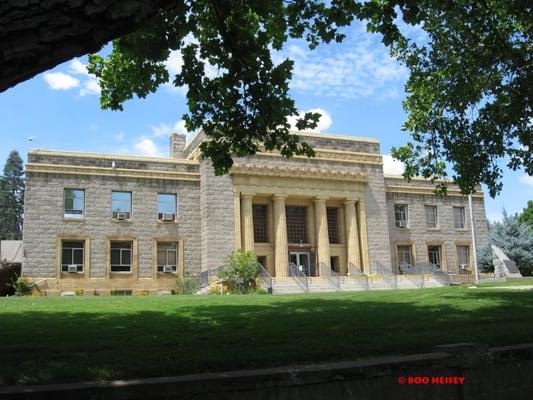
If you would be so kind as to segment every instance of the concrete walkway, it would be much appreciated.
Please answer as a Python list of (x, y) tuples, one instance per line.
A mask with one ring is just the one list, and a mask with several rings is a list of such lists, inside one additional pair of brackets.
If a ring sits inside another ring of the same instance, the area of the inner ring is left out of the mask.
[(533, 290), (533, 285), (523, 285), (519, 286), (506, 286), (486, 287), (479, 287), (473, 286), (467, 288), (471, 289), (479, 289), (477, 288), (486, 289), (501, 289), (520, 290)]

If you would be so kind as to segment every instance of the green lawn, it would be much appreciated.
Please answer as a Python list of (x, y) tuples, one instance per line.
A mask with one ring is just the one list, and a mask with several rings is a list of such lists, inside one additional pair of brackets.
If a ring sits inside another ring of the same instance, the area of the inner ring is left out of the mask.
[(0, 298), (0, 384), (29, 384), (159, 376), (324, 361), (360, 359), (383, 355), (430, 352), (433, 345), (457, 342), (476, 342), (497, 345), (533, 342), (533, 296), (531, 292), (500, 290), (468, 289), (464, 287), (450, 288), (329, 294), (278, 296), (261, 295), (239, 296), (105, 297), (56, 297)]
[(503, 282), (492, 282), (482, 283), (477, 286), (483, 287), (487, 287), (508, 286), (526, 286), (530, 285), (533, 286), (533, 278), (524, 278), (522, 279), (513, 279), (509, 281)]

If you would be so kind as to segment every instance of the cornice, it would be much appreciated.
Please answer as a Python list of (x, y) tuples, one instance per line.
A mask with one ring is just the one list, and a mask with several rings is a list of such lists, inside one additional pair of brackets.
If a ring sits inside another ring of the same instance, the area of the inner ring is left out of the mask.
[(112, 161), (136, 161), (160, 163), (194, 165), (198, 165), (199, 162), (188, 159), (175, 159), (167, 157), (151, 157), (128, 155), (84, 152), (66, 151), (47, 150), (39, 149), (34, 149), (29, 151), (29, 155), (39, 155), (57, 157), (62, 157), (94, 159), (102, 159)]
[[(298, 155), (291, 157), (297, 159), (316, 160), (336, 162), (355, 164), (366, 164), (383, 166), (382, 156), (378, 154), (345, 151), (339, 150), (315, 149), (315, 157), (310, 157)], [(265, 157), (275, 157), (279, 158), (284, 157), (279, 152), (271, 151), (256, 153), (256, 156)]]
[(291, 166), (264, 164), (234, 164), (230, 172), (231, 175), (241, 175), (264, 176), (280, 177), (301, 178), (327, 180), (367, 182), (368, 178), (367, 174), (363, 172), (359, 172), (343, 170), (336, 170), (328, 168), (314, 168), (295, 166)]
[[(385, 185), (385, 192), (390, 193), (412, 194), (425, 195), (431, 195), (435, 196), (434, 187), (406, 186), (408, 185)], [(452, 188), (447, 188), (447, 196), (462, 197), (468, 197), (461, 193), (460, 189)], [(476, 192), (471, 196), (479, 198), (483, 198), (484, 194), (481, 192)]]
[(170, 171), (161, 171), (141, 169), (108, 168), (102, 167), (93, 167), (50, 164), (28, 163), (26, 166), (26, 173), (33, 173), (55, 174), (68, 175), (99, 176), (119, 177), (124, 178), (157, 179), (179, 181), (199, 181), (200, 177), (199, 173), (194, 173)]

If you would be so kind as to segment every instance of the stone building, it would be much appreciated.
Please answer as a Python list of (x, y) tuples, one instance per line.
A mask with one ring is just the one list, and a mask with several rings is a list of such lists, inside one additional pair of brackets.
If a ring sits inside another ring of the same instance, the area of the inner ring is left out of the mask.
[[(416, 179), (407, 184), (401, 177), (384, 175), (379, 142), (373, 139), (298, 132), (301, 138), (315, 147), (315, 158), (297, 157), (287, 159), (274, 152), (265, 152), (236, 160), (230, 174), (217, 178), (209, 162), (199, 157), (199, 145), (205, 138), (200, 132), (186, 145), (184, 135), (172, 134), (170, 140), (170, 158), (161, 158), (40, 150), (29, 151), (25, 201), (23, 274), (38, 282), (51, 294), (78, 288), (103, 293), (115, 290), (144, 290), (153, 292), (174, 289), (176, 275), (187, 273), (195, 275), (221, 265), (225, 256), (236, 249), (253, 250), (269, 274), (277, 279), (288, 279), (290, 266), (311, 277), (373, 275), (384, 269), (398, 274), (400, 265), (430, 262), (448, 273), (472, 272), (472, 249), (468, 202), (456, 186), (451, 185), (445, 198), (435, 197), (432, 183)], [(475, 229), (479, 246), (485, 241), (487, 233), (483, 194), (479, 192), (473, 195)]]

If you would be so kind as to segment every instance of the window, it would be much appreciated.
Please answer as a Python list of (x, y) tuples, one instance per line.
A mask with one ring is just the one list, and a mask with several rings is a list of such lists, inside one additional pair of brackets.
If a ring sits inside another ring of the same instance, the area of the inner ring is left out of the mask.
[(301, 206), (287, 206), (286, 209), (287, 233), (288, 241), (290, 243), (308, 243), (307, 230), (307, 207)]
[(115, 242), (111, 241), (110, 267), (110, 271), (116, 273), (128, 273), (132, 271), (132, 242)]
[(428, 254), (429, 262), (440, 268), (441, 266), (442, 259), (441, 254), (441, 246), (428, 246)]
[(466, 270), (469, 268), (470, 262), (470, 246), (466, 245), (458, 245), (457, 248), (457, 257), (460, 271), (461, 270)]
[(464, 229), (465, 227), (465, 208), (463, 207), (455, 207), (453, 208), (454, 218), (455, 228), (458, 229)]
[(339, 237), (338, 220), (338, 208), (327, 208), (326, 210), (327, 216), (327, 220), (329, 240), (330, 243), (340, 243)]
[(165, 243), (157, 242), (157, 272), (162, 273), (177, 273), (178, 258), (177, 247), (178, 249), (177, 243), (174, 242), (170, 243)]
[(438, 211), (437, 206), (427, 205), (425, 207), (426, 224), (427, 228), (437, 228), (438, 226)]
[(254, 241), (257, 243), (264, 243), (268, 242), (267, 225), (267, 206), (260, 204), (253, 204), (252, 208), (253, 214)]
[(404, 204), (398, 204), (394, 206), (395, 210), (395, 223), (397, 228), (407, 228), (408, 224), (408, 206)]
[(64, 218), (83, 218), (84, 214), (84, 190), (76, 189), (64, 189)]
[(83, 273), (84, 267), (84, 241), (66, 241), (62, 241), (61, 271), (67, 273)]
[(410, 245), (399, 245), (398, 248), (398, 256), (399, 266), (407, 265), (411, 266), (413, 265), (412, 254), (412, 246)]
[(116, 219), (131, 219), (131, 192), (126, 192), (112, 191), (112, 217)]
[(175, 221), (177, 212), (177, 208), (176, 195), (174, 194), (163, 194), (159, 193), (157, 198), (158, 220), (165, 221)]

